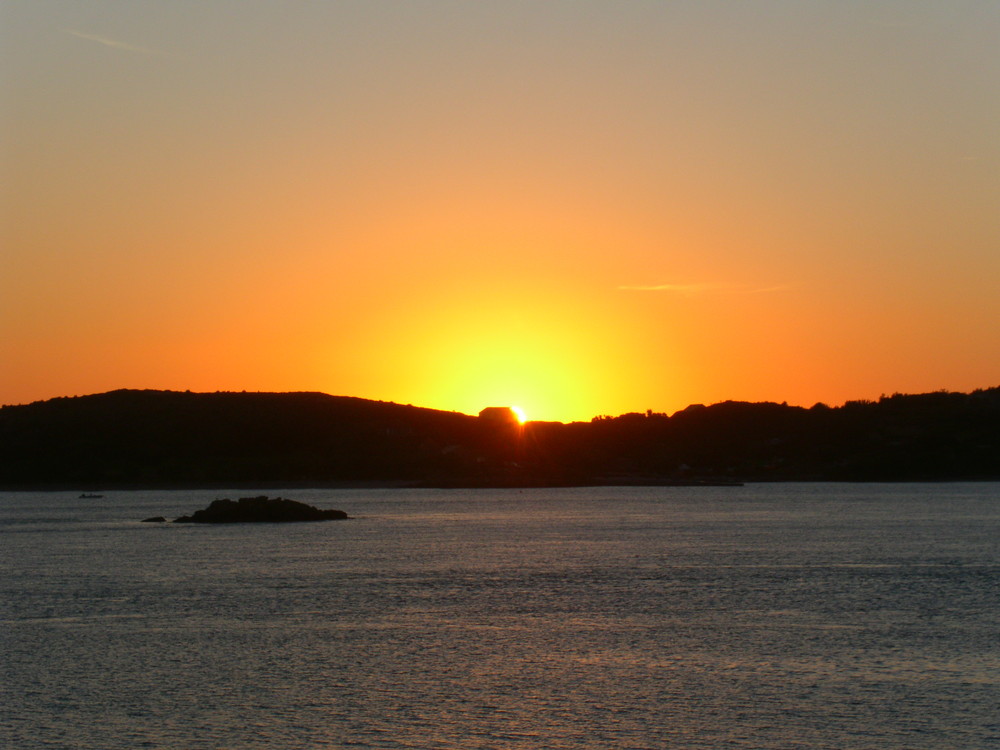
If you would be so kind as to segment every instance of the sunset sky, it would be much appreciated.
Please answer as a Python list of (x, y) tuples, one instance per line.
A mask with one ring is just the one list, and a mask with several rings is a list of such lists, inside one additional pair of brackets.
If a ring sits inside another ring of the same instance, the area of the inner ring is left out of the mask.
[(1000, 386), (1000, 2), (834, 2), (422, 1), (0, 0), (0, 404), (126, 388), (274, 391), (311, 390), (473, 413), (486, 406), (517, 404), (533, 419), (574, 420), (648, 409), (662, 413), (727, 399), (832, 404), (889, 393)]

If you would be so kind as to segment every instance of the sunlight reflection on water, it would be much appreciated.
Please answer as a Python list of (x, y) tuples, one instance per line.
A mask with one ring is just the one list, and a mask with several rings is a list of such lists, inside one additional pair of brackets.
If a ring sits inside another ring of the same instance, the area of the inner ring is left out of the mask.
[(291, 747), (364, 748), (918, 748), (979, 749), (999, 743), (1000, 649), (997, 639), (1000, 519), (997, 485), (762, 485), (739, 488), (602, 488), (531, 491), (288, 491), (284, 496), (350, 512), (356, 520), (318, 524), (204, 527), (140, 524), (149, 515), (177, 516), (206, 505), (218, 492), (110, 493), (98, 506), (64, 494), (0, 494), (0, 531), (3, 535), (3, 712), (0, 739), (6, 747), (155, 748)]

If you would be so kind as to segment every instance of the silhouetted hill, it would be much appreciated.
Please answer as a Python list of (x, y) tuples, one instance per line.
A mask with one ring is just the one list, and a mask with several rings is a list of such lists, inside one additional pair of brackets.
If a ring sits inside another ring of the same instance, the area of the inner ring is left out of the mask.
[(316, 393), (191, 393), (125, 390), (0, 408), (0, 488), (210, 487), (320, 486), (346, 482), (408, 482), (440, 486), (502, 486), (792, 480), (895, 480), (1000, 479), (1000, 387), (966, 394), (946, 392), (885, 397), (876, 402), (853, 401), (836, 408), (819, 404), (809, 409), (782, 404), (733, 402), (689, 407), (671, 416), (649, 413), (596, 418), (588, 423), (529, 423), (522, 427), (487, 410), (483, 417)]
[(875, 401), (853, 401), (835, 409), (819, 403), (809, 409), (784, 404), (728, 402), (707, 406), (692, 406), (673, 415), (631, 415), (594, 421), (593, 441), (626, 471), (643, 471), (737, 478), (750, 481), (775, 480), (895, 481), (963, 479), (1000, 479), (1000, 387), (966, 394), (941, 392), (918, 395), (898, 394)]
[(443, 446), (457, 439), (472, 441), (476, 418), (460, 414), (316, 393), (191, 393), (123, 390), (90, 396), (65, 398), (0, 409), (0, 484), (83, 486), (239, 485), (244, 486), (419, 478)]

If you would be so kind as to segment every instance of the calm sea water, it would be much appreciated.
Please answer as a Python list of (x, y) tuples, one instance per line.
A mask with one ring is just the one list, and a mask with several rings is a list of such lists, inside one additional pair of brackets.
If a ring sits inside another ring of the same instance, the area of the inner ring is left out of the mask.
[(550, 490), (466, 490), (269, 491), (313, 504), (344, 509), (356, 519), (315, 524), (210, 526), (142, 524), (150, 515), (181, 516), (237, 491), (113, 492), (89, 501), (68, 493), (0, 493), (0, 659), (0, 746), (11, 748), (667, 748), (831, 748), (936, 748), (950, 750), (1000, 748), (1000, 484), (884, 485), (797, 484), (717, 488), (598, 488)]

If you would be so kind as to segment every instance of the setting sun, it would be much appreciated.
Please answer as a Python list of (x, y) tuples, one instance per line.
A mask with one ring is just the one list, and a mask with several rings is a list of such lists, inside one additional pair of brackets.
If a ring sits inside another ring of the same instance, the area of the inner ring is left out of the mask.
[[(960, 13), (926, 9), (904, 23), (897, 4), (730, 3), (295, 3), (146, 3), (142, 14), (118, 14), (107, 0), (82, 4), (6, 3), (1, 51), (10, 120), (0, 141), (5, 178), (0, 187), (0, 405), (119, 389), (314, 391), (476, 414), (484, 407), (516, 403), (535, 421), (587, 421), (596, 416), (670, 411), (727, 400), (835, 404), (897, 391), (969, 390), (994, 384), (1000, 368), (1000, 261), (996, 195), (1000, 195), (995, 4), (964, 4)], [(927, 76), (928, 48), (944, 63)]]
[[(15, 617), (4, 614), (5, 746), (160, 747), (322, 746), (671, 747), (984, 747), (997, 737), (996, 579), (1000, 503), (1000, 0), (814, 0), (284, 1), (0, 0), (0, 519)], [(109, 634), (121, 648), (114, 676), (88, 668)], [(161, 658), (179, 634), (187, 641), (183, 659)]]
[[(647, 407), (619, 384), (614, 363), (630, 359), (637, 325), (615, 307), (613, 295), (578, 295), (542, 288), (537, 281), (526, 281), (516, 290), (490, 288), (487, 284), (465, 287), (444, 281), (432, 307), (421, 308), (417, 303), (404, 305), (414, 313), (402, 320), (391, 308), (367, 321), (368, 335), (355, 345), (356, 357), (344, 357), (344, 346), (332, 346), (327, 356), (316, 361), (318, 390), (476, 414), (484, 407), (515, 404), (534, 421), (588, 421), (597, 413), (623, 412)], [(659, 387), (670, 387), (673, 380), (651, 367), (632, 376), (638, 382), (658, 374)], [(389, 358), (406, 364), (405, 377), (383, 364)], [(400, 289), (398, 299), (407, 299), (408, 290)]]

